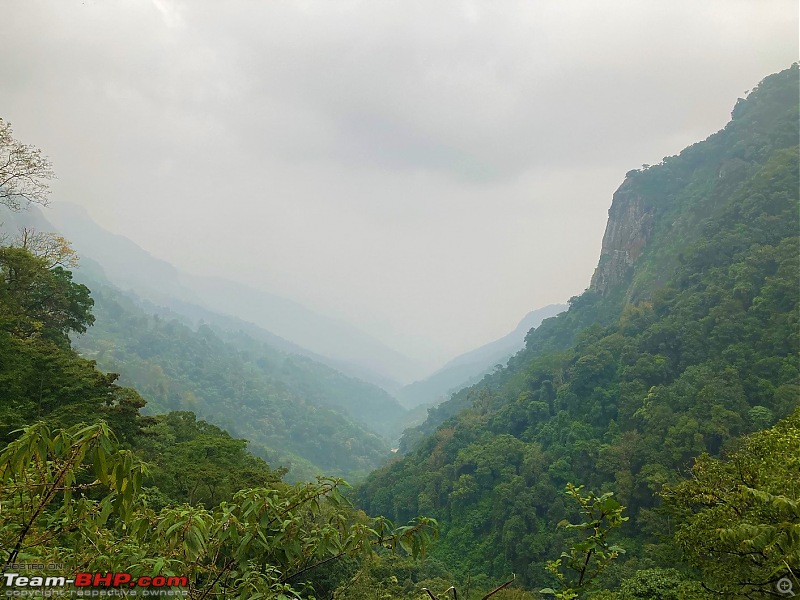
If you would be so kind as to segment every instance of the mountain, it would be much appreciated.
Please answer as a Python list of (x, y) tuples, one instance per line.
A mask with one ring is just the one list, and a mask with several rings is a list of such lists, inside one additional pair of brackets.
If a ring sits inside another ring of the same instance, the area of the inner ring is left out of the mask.
[(403, 387), (395, 394), (399, 401), (408, 408), (414, 408), (420, 405), (435, 405), (444, 400), (451, 394), (478, 381), (486, 374), (492, 371), (498, 364), (504, 365), (511, 356), (523, 348), (526, 334), (532, 329), (538, 327), (544, 319), (552, 317), (567, 309), (567, 305), (550, 305), (545, 307), (529, 312), (512, 332), (501, 338), (458, 356), (428, 377)]
[[(290, 478), (311, 478), (323, 472), (357, 478), (382, 462), (389, 453), (389, 442), (396, 443), (406, 411), (383, 389), (339, 372), (303, 354), (315, 355), (246, 321), (221, 315), (192, 303), (166, 296), (173, 309), (121, 290), (108, 280), (105, 269), (91, 258), (83, 257), (74, 279), (88, 286), (93, 292), (95, 321), (87, 333), (74, 339), (74, 348), (95, 360), (102, 369), (120, 374), (123, 385), (137, 387), (145, 397), (149, 413), (192, 409), (203, 418), (251, 440), (254, 451), (276, 464), (291, 467)], [(92, 243), (109, 242), (109, 256), (121, 247), (120, 255), (108, 261), (123, 269), (125, 256), (151, 262), (152, 285), (175, 278), (177, 273), (169, 264), (150, 258), (124, 237), (88, 235)], [(24, 226), (45, 232), (56, 229), (38, 210), (19, 214), (3, 213), (4, 228), (13, 238), (14, 230)], [(256, 426), (263, 420), (247, 411), (270, 412), (279, 426)], [(86, 245), (102, 256), (102, 247)], [(138, 275), (131, 274), (123, 279), (133, 283)], [(174, 284), (170, 291), (181, 293), (181, 288)]]
[[(613, 588), (636, 571), (692, 579), (697, 574), (681, 562), (681, 539), (671, 546), (677, 516), (663, 512), (660, 495), (679, 485), (699, 455), (727, 455), (744, 435), (768, 427), (795, 411), (800, 401), (800, 236), (800, 193), (798, 149), (798, 65), (765, 79), (734, 107), (731, 120), (722, 130), (651, 167), (630, 171), (613, 197), (598, 266), (587, 291), (571, 300), (569, 309), (526, 335), (526, 349), (511, 358), (506, 367), (490, 374), (430, 412), (425, 435), (405, 454), (371, 475), (358, 491), (358, 503), (369, 512), (400, 520), (420, 512), (439, 519), (443, 533), (431, 555), (463, 579), (479, 573), (503, 582), (513, 573), (528, 587), (559, 586), (545, 571), (545, 563), (569, 549), (574, 531), (557, 525), (578, 516), (563, 493), (567, 483), (582, 484), (598, 493), (612, 490), (628, 516), (619, 543), (627, 550), (599, 583)], [(695, 510), (706, 506), (709, 494), (693, 496)], [(798, 567), (794, 555), (786, 557), (781, 569)]]
[(407, 381), (420, 372), (420, 368), (413, 360), (390, 348), (344, 321), (320, 315), (293, 301), (245, 285), (220, 278), (182, 275), (181, 280), (196, 298), (202, 298), (203, 304), (217, 311), (237, 316), (311, 351), (317, 356), (326, 357), (329, 364), (337, 369), (380, 386), (391, 392), (400, 387), (400, 382)]
[[(203, 308), (247, 321), (293, 344), (292, 352), (308, 355), (350, 375), (376, 384), (391, 392), (401, 387), (401, 382), (411, 380), (420, 374), (420, 368), (415, 361), (388, 347), (357, 328), (339, 319), (321, 315), (297, 302), (223, 278), (197, 276), (182, 272), (167, 262), (150, 254), (126, 237), (109, 232), (94, 222), (82, 207), (66, 202), (54, 202), (47, 211), (46, 219), (71, 242), (80, 256), (91, 258), (101, 265), (111, 282), (122, 290), (134, 290), (137, 295), (178, 311), (183, 303), (200, 304)], [(42, 218), (39, 209), (33, 209), (17, 216), (18, 219), (38, 221)]]
[(361, 415), (384, 415), (399, 405), (385, 392), (300, 356), (286, 354), (252, 338), (241, 331), (235, 334), (219, 332), (204, 323), (195, 328), (175, 318), (166, 318), (143, 310), (135, 299), (112, 286), (96, 281), (78, 278), (93, 289), (95, 323), (86, 333), (74, 339), (73, 345), (81, 355), (93, 360), (101, 370), (120, 373), (120, 384), (137, 388), (148, 404), (148, 412), (189, 411), (237, 436), (250, 440), (252, 450), (273, 465), (288, 467), (291, 479), (308, 479), (322, 473), (357, 478), (382, 463), (389, 454), (388, 441), (365, 426)]
[(407, 412), (394, 397), (378, 386), (345, 374), (329, 366), (326, 359), (305, 350), (253, 324), (238, 318), (226, 316), (187, 302), (171, 302), (173, 309), (139, 298), (129, 292), (130, 297), (148, 314), (170, 320), (176, 319), (193, 328), (207, 326), (220, 338), (244, 354), (264, 354), (274, 357), (282, 356), (291, 360), (295, 367), (303, 366), (290, 377), (288, 372), (276, 373), (277, 378), (295, 380), (295, 391), (307, 393), (343, 411), (351, 418), (392, 442), (396, 441), (402, 431), (402, 425), (407, 418)]

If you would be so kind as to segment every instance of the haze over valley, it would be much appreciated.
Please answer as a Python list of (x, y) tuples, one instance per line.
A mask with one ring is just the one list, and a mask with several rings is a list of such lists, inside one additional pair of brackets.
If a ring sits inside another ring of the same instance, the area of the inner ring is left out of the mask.
[(5, 40), (0, 101), (19, 138), (46, 150), (57, 171), (51, 200), (81, 204), (95, 222), (191, 275), (221, 278), (300, 303), (320, 314), (342, 319), (413, 361), (417, 368), (402, 384), (425, 377), (456, 356), (506, 335), (530, 311), (581, 294), (596, 264), (610, 198), (626, 171), (653, 163), (724, 126), (732, 100), (796, 59), (796, 7), (791, 2), (677, 2), (666, 5), (570, 2), (547, 5), (456, 2), (431, 7), (426, 3), (299, 2), (277, 3), (157, 2), (67, 2), (8, 2), (3, 11), (15, 25)]

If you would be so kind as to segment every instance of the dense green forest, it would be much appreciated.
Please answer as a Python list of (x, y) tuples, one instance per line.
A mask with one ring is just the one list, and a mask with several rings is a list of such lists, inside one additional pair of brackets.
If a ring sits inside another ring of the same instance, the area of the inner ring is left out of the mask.
[[(52, 236), (54, 244), (7, 241), (0, 253), (0, 560), (13, 563), (66, 563), (72, 572), (127, 571), (134, 576), (187, 577), (184, 587), (192, 598), (466, 599), (527, 600), (538, 598), (658, 599), (749, 598), (777, 596), (781, 579), (800, 589), (800, 222), (798, 191), (798, 65), (766, 79), (736, 106), (725, 129), (655, 166), (630, 172), (614, 197), (600, 263), (588, 291), (571, 300), (569, 310), (529, 333), (525, 349), (477, 385), (455, 394), (404, 440), (408, 452), (375, 471), (351, 494), (340, 478), (290, 484), (279, 462), (296, 452), (333, 473), (368, 469), (381, 458), (385, 442), (366, 443), (365, 431), (331, 408), (355, 410), (358, 384), (267, 348), (251, 337), (148, 314), (131, 298), (97, 282), (90, 288), (72, 279), (69, 244)], [(139, 392), (97, 366), (128, 364)], [(6, 206), (19, 211), (27, 198), (6, 188)], [(227, 432), (196, 417), (194, 411), (226, 419)], [(78, 354), (70, 339), (92, 330), (79, 344), (86, 356)], [(294, 440), (304, 434), (313, 454)], [(4, 144), (14, 142), (2, 121)]]
[[(402, 519), (421, 512), (438, 518), (443, 534), (432, 554), (464, 577), (481, 573), (497, 579), (514, 572), (530, 587), (554, 583), (544, 577), (545, 562), (564, 551), (566, 540), (555, 525), (570, 514), (561, 490), (570, 482), (580, 482), (595, 490), (614, 491), (630, 518), (621, 531), (627, 553), (605, 572), (605, 585), (616, 587), (640, 569), (675, 567), (682, 562), (669, 538), (675, 526), (659, 498), (664, 486), (680, 483), (699, 454), (718, 455), (734, 447), (737, 437), (767, 427), (791, 414), (800, 400), (798, 276), (798, 70), (797, 66), (766, 79), (734, 108), (732, 121), (722, 131), (657, 165), (631, 172), (615, 196), (601, 260), (591, 288), (571, 301), (570, 311), (544, 323), (527, 337), (527, 349), (512, 359), (506, 369), (491, 375), (432, 411), (410, 453), (377, 471), (359, 490), (359, 502), (369, 512)], [(790, 472), (786, 492), (796, 498), (800, 472)], [(610, 264), (624, 253), (633, 257), (629, 265)]]
[(148, 400), (148, 411), (190, 410), (237, 436), (249, 439), (252, 450), (273, 464), (289, 467), (289, 477), (294, 480), (312, 480), (318, 474), (342, 476), (352, 480), (364, 476), (389, 457), (389, 424), (400, 420), (405, 411), (383, 390), (345, 375), (305, 357), (283, 353), (239, 330), (233, 332), (204, 323), (195, 328), (177, 314), (146, 312), (135, 301), (112, 286), (86, 278), (93, 291), (95, 324), (86, 334), (76, 339), (76, 349), (105, 370), (122, 373), (121, 383), (134, 387)]

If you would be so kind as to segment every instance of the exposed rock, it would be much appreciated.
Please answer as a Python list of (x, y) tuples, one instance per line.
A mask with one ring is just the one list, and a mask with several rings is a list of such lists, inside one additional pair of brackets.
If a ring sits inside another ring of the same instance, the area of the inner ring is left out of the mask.
[(629, 173), (627, 178), (614, 194), (606, 229), (604, 234), (599, 262), (591, 281), (591, 289), (603, 295), (618, 283), (624, 280), (633, 264), (642, 253), (652, 233), (653, 211), (646, 208), (641, 194), (636, 188)]

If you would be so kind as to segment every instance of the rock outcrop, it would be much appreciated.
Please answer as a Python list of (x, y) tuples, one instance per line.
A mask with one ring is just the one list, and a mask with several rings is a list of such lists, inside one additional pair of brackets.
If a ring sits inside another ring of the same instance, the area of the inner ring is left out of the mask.
[(603, 239), (599, 262), (591, 281), (591, 289), (602, 295), (624, 280), (635, 261), (642, 253), (650, 238), (653, 224), (653, 209), (646, 207), (641, 194), (635, 187), (630, 172), (627, 178), (614, 194), (607, 224)]

